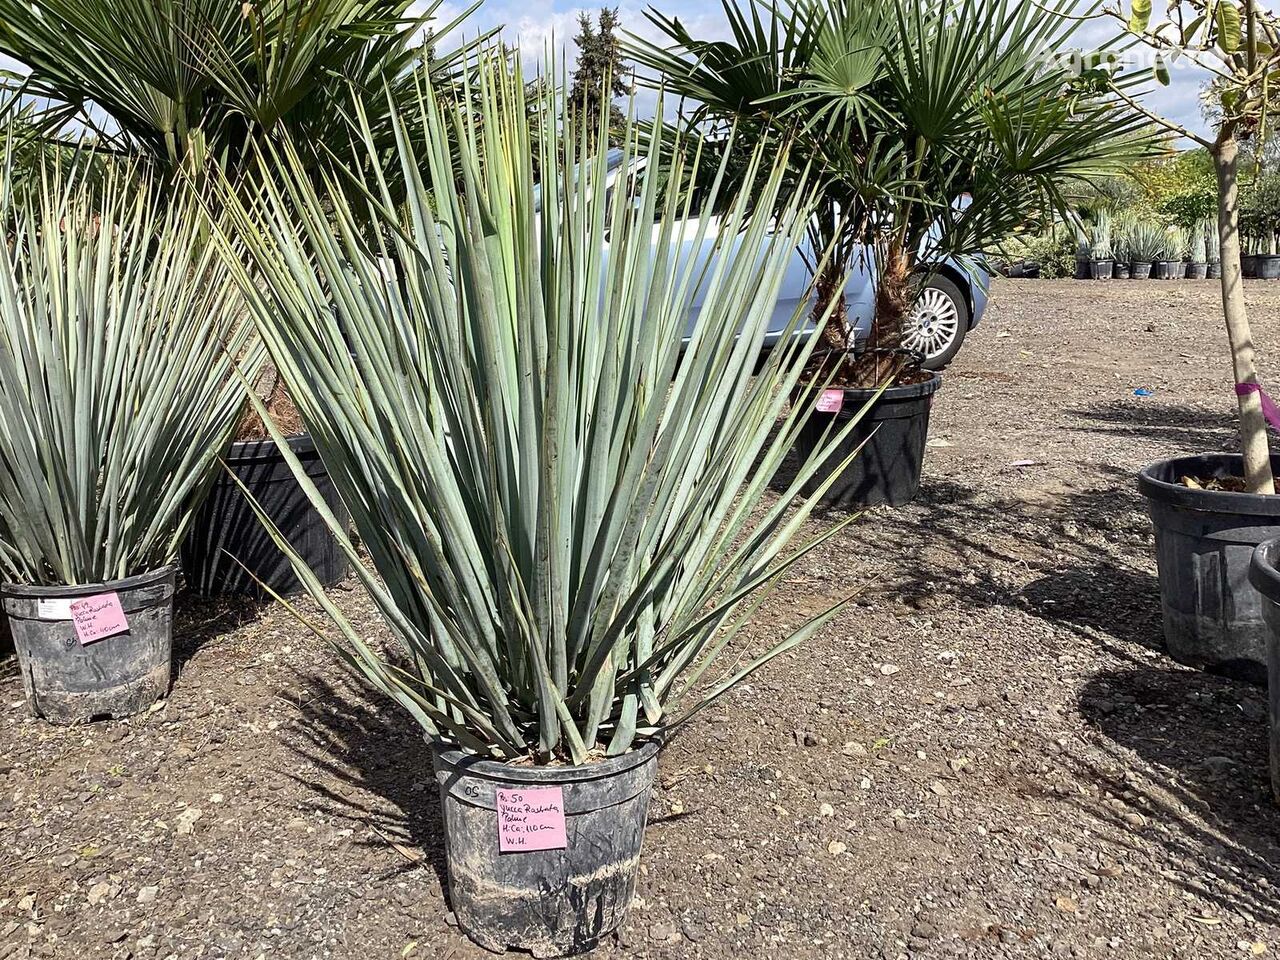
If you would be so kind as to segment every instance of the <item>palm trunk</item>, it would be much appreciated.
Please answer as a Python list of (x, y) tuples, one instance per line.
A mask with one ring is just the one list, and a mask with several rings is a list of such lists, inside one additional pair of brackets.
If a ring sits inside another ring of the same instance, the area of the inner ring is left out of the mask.
[(821, 323), (830, 303), (836, 301), (835, 308), (825, 322), (821, 335), (822, 344), (833, 351), (844, 352), (853, 346), (850, 340), (852, 332), (848, 324), (847, 305), (844, 295), (844, 282), (847, 266), (828, 264), (818, 277), (815, 284), (816, 300), (813, 315), (815, 323)]
[[(1237, 144), (1233, 135), (1220, 136), (1212, 152), (1218, 181), (1218, 209), (1221, 268), (1221, 285), (1224, 313), (1233, 363), (1236, 384), (1258, 384), (1255, 352), (1248, 320), (1242, 282), (1238, 225)], [(1247, 492), (1271, 495), (1275, 492), (1265, 423), (1260, 394), (1256, 390), (1238, 394), (1240, 443)]]

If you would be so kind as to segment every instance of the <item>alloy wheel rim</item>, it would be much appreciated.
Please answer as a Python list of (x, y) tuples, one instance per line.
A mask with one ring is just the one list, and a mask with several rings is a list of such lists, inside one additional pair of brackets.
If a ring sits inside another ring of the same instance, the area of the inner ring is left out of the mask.
[(926, 359), (931, 359), (942, 354), (951, 345), (959, 331), (959, 310), (951, 297), (938, 288), (930, 287), (922, 291), (909, 315), (903, 342), (905, 347), (923, 354)]

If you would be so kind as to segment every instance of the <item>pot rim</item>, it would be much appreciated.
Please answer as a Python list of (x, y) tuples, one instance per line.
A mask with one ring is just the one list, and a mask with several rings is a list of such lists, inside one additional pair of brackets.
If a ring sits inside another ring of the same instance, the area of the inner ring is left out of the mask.
[[(929, 371), (933, 374), (929, 380), (914, 384), (887, 387), (881, 396), (881, 400), (897, 400), (918, 398), (931, 395), (939, 389), (942, 384), (943, 376), (940, 371)], [(830, 389), (842, 389), (847, 397), (852, 397), (864, 400), (868, 399), (875, 395), (879, 388), (836, 387)]]
[[(1157, 461), (1143, 468), (1138, 475), (1138, 491), (1149, 500), (1191, 510), (1226, 514), (1280, 517), (1280, 495), (1270, 495), (1196, 489), (1160, 479), (1156, 472), (1175, 472), (1178, 464), (1218, 460), (1223, 463), (1235, 465), (1234, 475), (1241, 475), (1242, 458), (1241, 454), (1219, 453), (1208, 453), (1173, 458)], [(1272, 454), (1273, 470), (1280, 471), (1280, 454)]]
[(1264, 540), (1256, 546), (1252, 554), (1249, 571), (1249, 582), (1268, 600), (1274, 603), (1280, 603), (1280, 570), (1276, 567), (1280, 559), (1280, 537)]
[(559, 784), (597, 780), (625, 773), (648, 762), (656, 756), (662, 745), (658, 740), (650, 739), (624, 754), (598, 762), (580, 765), (567, 765), (517, 766), (490, 759), (458, 749), (453, 743), (423, 735), (440, 761), (455, 768), (463, 775), (505, 782), (540, 784)]
[(57, 599), (95, 595), (110, 592), (125, 592), (155, 585), (176, 578), (180, 566), (175, 562), (155, 569), (118, 580), (78, 585), (28, 585), (5, 582), (0, 584), (0, 595), (16, 598)]
[[(234, 441), (222, 458), (229, 464), (240, 462), (263, 460), (284, 460), (274, 439), (268, 437), (263, 439), (254, 440)], [(306, 431), (284, 438), (293, 454), (301, 456), (312, 453), (316, 450), (314, 438)]]

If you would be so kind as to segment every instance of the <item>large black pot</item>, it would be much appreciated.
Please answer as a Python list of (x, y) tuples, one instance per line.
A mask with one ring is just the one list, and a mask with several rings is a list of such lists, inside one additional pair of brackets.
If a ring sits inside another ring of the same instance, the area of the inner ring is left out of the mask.
[(1130, 279), (1130, 262), (1118, 260), (1113, 263), (1113, 279)]
[[(1182, 663), (1256, 683), (1266, 682), (1266, 627), (1263, 621), (1261, 598), (1248, 580), (1252, 552), (1259, 543), (1280, 533), (1280, 497), (1189, 488), (1180, 483), (1181, 477), (1218, 478), (1243, 476), (1242, 458), (1235, 454), (1207, 454), (1157, 462), (1141, 471), (1138, 482), (1153, 521), (1166, 644), (1170, 656)], [(1280, 457), (1272, 456), (1273, 470), (1280, 472)]]
[(1256, 262), (1256, 278), (1270, 280), (1280, 279), (1280, 255), (1258, 255)]
[[(144, 711), (168, 692), (171, 678), (173, 602), (177, 568), (172, 564), (155, 571), (105, 583), (69, 586), (0, 585), (4, 615), (13, 639), (29, 711), (54, 723), (71, 724), (104, 718), (120, 719)], [(126, 628), (96, 640), (82, 641), (73, 623), (72, 604), (88, 599), (114, 595), (125, 618)]]
[(1139, 280), (1145, 280), (1151, 277), (1153, 267), (1153, 263), (1148, 261), (1130, 261), (1130, 279)]
[(1221, 278), (1221, 266), (1220, 262), (1211, 262), (1207, 265), (1206, 274), (1206, 278), (1212, 280), (1216, 280)]
[(1193, 262), (1186, 263), (1186, 270), (1185, 275), (1187, 279), (1199, 280), (1203, 280), (1207, 278), (1209, 264), (1206, 262)]
[[(183, 568), (188, 587), (203, 597), (234, 595), (265, 596), (260, 581), (279, 595), (292, 595), (303, 589), (290, 564), (253, 511), (241, 488), (223, 471), (197, 515), (182, 548)], [(234, 442), (224, 461), (325, 586), (339, 582), (348, 572), (348, 562), (319, 513), (314, 509), (273, 440)], [(309, 434), (288, 438), (289, 447), (299, 459), (331, 511), (345, 524), (349, 516)]]
[[(580, 766), (521, 766), (495, 762), (433, 744), (434, 769), (442, 803), (450, 904), (461, 929), (484, 948), (498, 953), (511, 948), (529, 951), (538, 959), (588, 952), (621, 924), (633, 899), (652, 784), (657, 770), (657, 745), (651, 741), (624, 755)], [(556, 819), (562, 824), (562, 839), (546, 841), (555, 831), (538, 830)]]
[[(916, 497), (920, 483), (932, 397), (941, 384), (941, 374), (935, 374), (923, 383), (888, 388), (802, 488), (806, 496), (813, 495), (833, 470), (861, 444), (865, 445), (823, 496), (823, 503), (855, 508), (880, 504), (902, 505)], [(830, 439), (876, 395), (875, 389), (845, 389), (842, 410), (834, 414), (812, 410), (802, 426), (796, 441), (796, 451), (803, 464), (824, 441)]]
[(1242, 276), (1245, 278), (1257, 278), (1258, 255), (1254, 254), (1242, 254), (1240, 258)]
[(1097, 259), (1089, 261), (1089, 278), (1095, 280), (1108, 280), (1112, 278), (1114, 261), (1110, 259)]

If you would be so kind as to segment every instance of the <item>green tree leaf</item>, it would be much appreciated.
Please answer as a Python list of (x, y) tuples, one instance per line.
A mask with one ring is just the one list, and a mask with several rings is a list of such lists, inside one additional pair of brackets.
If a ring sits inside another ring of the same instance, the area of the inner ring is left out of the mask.
[(1216, 15), (1218, 34), (1218, 44), (1225, 53), (1234, 53), (1240, 48), (1241, 38), (1241, 18), (1239, 10), (1236, 6), (1228, 2), (1218, 3)]

